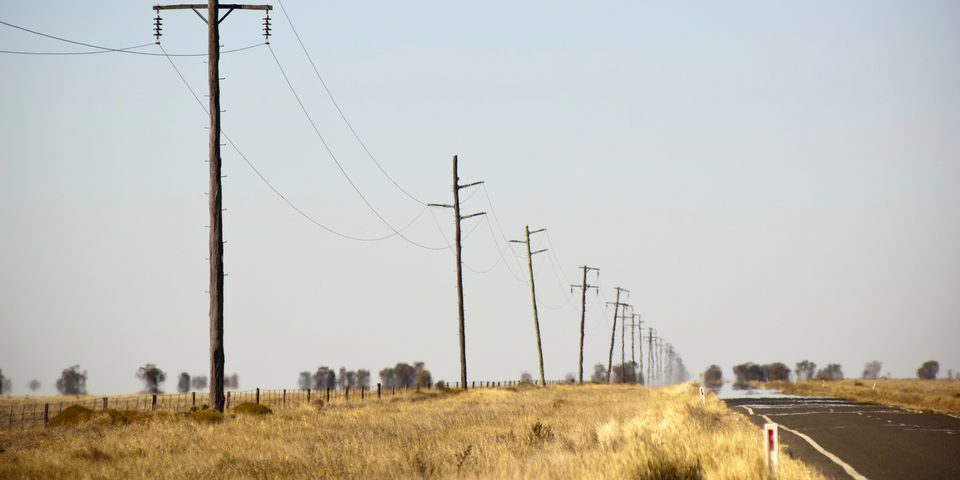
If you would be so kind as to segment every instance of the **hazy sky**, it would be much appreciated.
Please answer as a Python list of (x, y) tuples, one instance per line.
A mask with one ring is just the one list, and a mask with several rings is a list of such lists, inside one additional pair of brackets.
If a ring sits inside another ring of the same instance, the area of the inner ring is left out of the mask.
[[(847, 376), (858, 376), (866, 361), (880, 360), (893, 376), (912, 376), (923, 360), (940, 360), (941, 375), (960, 366), (960, 4), (954, 1), (692, 2), (312, 2), (288, 0), (283, 3), (325, 81), (368, 149), (412, 199), (394, 186), (374, 165), (336, 112), (276, 2), (271, 46), (326, 143), (372, 206), (388, 221), (421, 246), (444, 247), (453, 236), (450, 210), (427, 211), (420, 202), (451, 202), (451, 156), (459, 154), (462, 182), (485, 180), (485, 188), (464, 190), (464, 212), (497, 213), (464, 222), (467, 351), (470, 379), (506, 380), (538, 368), (525, 260), (504, 241), (521, 238), (524, 225), (549, 230), (534, 237), (534, 247), (551, 249), (534, 259), (547, 378), (577, 371), (580, 295), (569, 291), (584, 264), (600, 268), (600, 295), (588, 296), (585, 371), (607, 358), (615, 285), (629, 289), (635, 310), (674, 345), (693, 374), (716, 362), (727, 370), (743, 361), (841, 363)], [(77, 363), (88, 372), (91, 393), (136, 392), (136, 367), (154, 362), (168, 373), (167, 390), (175, 390), (177, 373), (208, 373), (207, 117), (164, 56), (117, 53), (52, 56), (0, 54), (0, 367), (21, 395), (33, 377), (50, 393), (61, 369)], [(402, 361), (424, 360), (438, 380), (459, 378), (453, 251), (422, 248), (395, 237), (370, 243), (340, 238), (313, 224), (276, 195), (230, 145), (224, 147), (225, 311), (226, 372), (239, 374), (241, 388), (293, 388), (298, 372), (321, 366), (378, 369)], [(349, 185), (303, 114), (266, 45), (221, 57), (223, 128), (250, 163), (284, 196), (315, 221), (346, 235), (375, 238), (391, 233)], [(152, 42), (152, 2), (111, 1), (85, 2), (0, 0), (0, 20), (67, 39), (120, 49)], [(205, 53), (206, 26), (190, 11), (164, 11), (163, 47), (171, 54)], [(224, 51), (261, 43), (262, 12), (238, 11), (222, 22)], [(0, 50), (36, 52), (92, 51), (0, 25)], [(205, 56), (172, 58), (190, 84), (206, 102)], [(153, 44), (135, 51), (161, 53)]]

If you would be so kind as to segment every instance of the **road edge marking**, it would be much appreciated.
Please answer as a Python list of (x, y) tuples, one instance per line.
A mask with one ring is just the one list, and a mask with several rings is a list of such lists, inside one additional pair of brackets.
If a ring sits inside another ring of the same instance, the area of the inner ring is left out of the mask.
[[(778, 424), (780, 428), (792, 433), (808, 442), (811, 446), (839, 466), (849, 475), (856, 480), (870, 480), (858, 472), (851, 466), (843, 461), (838, 457), (825, 449), (808, 436), (798, 431), (789, 428), (781, 424)], [(759, 415), (770, 423), (775, 423), (767, 415)]]

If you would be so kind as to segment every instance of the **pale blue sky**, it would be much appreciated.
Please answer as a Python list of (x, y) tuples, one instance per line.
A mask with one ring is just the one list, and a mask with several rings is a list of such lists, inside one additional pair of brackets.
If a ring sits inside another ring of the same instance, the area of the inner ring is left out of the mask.
[[(520, 238), (524, 224), (549, 230), (535, 245), (553, 251), (535, 260), (547, 377), (576, 372), (579, 313), (566, 285), (579, 282), (577, 265), (600, 266), (601, 295), (589, 304), (585, 371), (607, 358), (613, 286), (628, 288), (637, 311), (679, 350), (692, 373), (716, 362), (727, 369), (741, 362), (839, 362), (850, 377), (875, 358), (894, 376), (910, 376), (925, 359), (960, 371), (960, 136), (960, 6), (955, 2), (694, 2), (683, 5), (642, 2), (397, 2), (340, 3), (287, 0), (283, 3), (340, 106), (381, 164), (406, 189), (425, 202), (450, 202), (451, 155), (459, 154), (463, 181), (485, 180), (487, 191), (466, 192), (465, 211), (489, 210), (487, 192), (508, 238)], [(136, 367), (154, 361), (170, 375), (207, 373), (207, 118), (164, 57), (106, 53), (74, 56), (0, 56), (0, 366), (21, 394), (34, 377), (50, 392), (61, 369), (77, 363), (90, 372), (89, 389), (100, 394), (136, 391)], [(313, 225), (279, 200), (229, 146), (224, 151), (227, 372), (240, 374), (241, 388), (293, 387), (298, 372), (322, 366), (377, 369), (402, 361), (424, 360), (438, 379), (459, 377), (453, 253), (422, 249), (396, 238), (370, 243), (343, 240)], [(223, 127), (247, 157), (283, 194), (319, 222), (353, 236), (389, 234), (346, 182), (302, 114), (266, 46), (222, 56)], [(469, 374), (472, 379), (512, 379), (537, 367), (528, 288), (518, 258), (507, 253), (509, 266), (465, 275)], [(431, 247), (446, 244), (430, 215), (381, 176), (339, 118), (275, 2), (273, 50), (338, 159), (373, 205), (396, 226), (417, 218), (407, 236)], [(0, 21), (109, 48), (152, 42), (152, 2), (0, 1)], [(170, 54), (204, 52), (206, 28), (192, 11), (165, 12), (163, 45)], [(481, 221), (465, 242), (465, 259), (476, 271), (491, 267), (504, 245), (497, 226)], [(224, 50), (260, 43), (260, 12), (235, 12), (221, 25)], [(0, 50), (43, 52), (88, 50), (0, 25)], [(200, 95), (207, 93), (204, 57), (178, 57), (173, 60)], [(450, 238), (450, 212), (433, 212)]]

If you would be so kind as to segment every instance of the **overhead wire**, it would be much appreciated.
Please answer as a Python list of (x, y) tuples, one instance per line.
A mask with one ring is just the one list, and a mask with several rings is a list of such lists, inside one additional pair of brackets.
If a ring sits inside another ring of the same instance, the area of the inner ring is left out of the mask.
[(310, 55), (285, 8), (282, 1), (278, 0), (281, 9), (297, 40), (321, 84), (338, 113), (340, 117), (346, 125), (369, 158), (377, 167), (384, 176), (398, 189), (411, 199), (423, 205), (427, 204), (415, 196), (405, 189), (390, 175), (386, 171), (380, 163), (371, 152), (364, 141), (360, 137), (356, 130), (347, 118), (318, 69), (311, 55)]
[[(0, 24), (36, 35), (63, 42), (86, 47), (97, 49), (96, 51), (76, 52), (36, 52), (5, 50), (0, 50), (1, 53), (24, 55), (42, 55), (46, 56), (69, 55), (83, 55), (105, 53), (123, 53), (150, 56), (181, 57), (190, 57), (207, 56), (208, 53), (175, 54), (165, 53), (141, 52), (133, 51), (156, 43), (156, 41), (134, 46), (121, 48), (113, 48), (69, 39), (31, 29), (0, 20)], [(262, 41), (258, 43), (236, 49), (226, 50), (219, 52), (222, 54), (232, 53), (250, 49), (263, 45)]]
[[(397, 233), (391, 233), (385, 236), (368, 238), (345, 234), (329, 227), (318, 221), (300, 208), (270, 182), (239, 148), (227, 134), (221, 130), (223, 137), (268, 188), (292, 209), (304, 218), (315, 225), (334, 235), (351, 240), (367, 242), (379, 241), (387, 239), (397, 235)], [(192, 96), (204, 111), (208, 113), (208, 108), (202, 101), (194, 90), (187, 81), (180, 70), (169, 56), (164, 55), (184, 85)], [(424, 212), (422, 211), (409, 223), (403, 227), (404, 231), (416, 222)], [(162, 45), (158, 45), (162, 52), (167, 53)], [(428, 210), (425, 206), (424, 210)]]
[[(501, 238), (505, 245), (507, 245), (507, 249), (513, 256), (519, 270), (522, 272), (523, 268), (519, 258), (520, 258), (512, 248), (512, 246), (505, 234), (501, 224), (499, 221), (498, 216), (490, 198), (489, 193), (486, 187), (486, 182), (480, 185), (484, 192), (484, 194), (492, 216), (497, 227), (501, 235)], [(519, 278), (515, 274), (515, 278)], [(511, 270), (511, 274), (513, 274), (512, 269)]]
[(268, 43), (267, 47), (285, 81), (311, 126), (323, 145), (325, 150), (336, 165), (341, 173), (356, 193), (367, 207), (378, 219), (398, 236), (409, 243), (423, 249), (432, 250), (442, 250), (448, 248), (448, 246), (435, 247), (422, 244), (408, 237), (395, 228), (370, 202), (357, 186), (342, 165), (323, 136), (300, 97), (282, 66), (272, 47)]

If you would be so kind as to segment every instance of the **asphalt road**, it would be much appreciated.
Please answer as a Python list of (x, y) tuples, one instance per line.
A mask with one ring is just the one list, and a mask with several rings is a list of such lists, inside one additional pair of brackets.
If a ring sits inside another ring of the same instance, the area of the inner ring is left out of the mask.
[[(960, 479), (960, 418), (948, 415), (924, 413), (893, 407), (826, 398), (798, 397), (750, 398), (724, 400), (729, 407), (749, 416), (752, 421), (761, 426), (769, 420), (780, 425), (779, 432), (781, 444), (787, 444), (789, 455), (817, 468), (829, 478), (838, 479), (902, 480), (907, 479)], [(807, 437), (828, 453), (820, 451), (802, 436)], [(838, 461), (831, 460), (830, 454)]]

